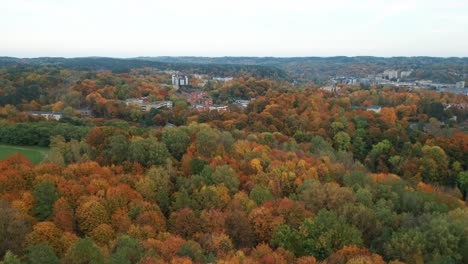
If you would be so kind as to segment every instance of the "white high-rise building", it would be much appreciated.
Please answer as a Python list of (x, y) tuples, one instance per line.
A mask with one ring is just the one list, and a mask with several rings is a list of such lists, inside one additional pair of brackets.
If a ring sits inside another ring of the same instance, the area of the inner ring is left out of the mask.
[(172, 85), (180, 87), (181, 86), (185, 86), (189, 85), (189, 81), (188, 76), (184, 75), (185, 76), (180, 76), (176, 74), (172, 74)]
[(455, 87), (458, 89), (464, 88), (465, 86), (465, 81), (459, 81), (458, 83), (457, 81)]
[(398, 71), (396, 70), (386, 70), (383, 72), (383, 76), (388, 78), (389, 79), (397, 79), (398, 77)]
[(406, 78), (410, 76), (412, 72), (412, 70), (408, 70), (410, 71), (401, 71), (400, 76), (400, 78)]

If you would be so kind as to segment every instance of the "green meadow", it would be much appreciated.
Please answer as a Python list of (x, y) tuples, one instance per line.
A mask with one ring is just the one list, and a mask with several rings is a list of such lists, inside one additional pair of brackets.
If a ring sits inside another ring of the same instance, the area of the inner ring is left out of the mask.
[(23, 146), (1, 145), (0, 143), (0, 160), (4, 160), (5, 159), (11, 155), (16, 153), (20, 153), (21, 154), (27, 158), (32, 162), (35, 164), (37, 164), (43, 161), (47, 158), (49, 150), (49, 149), (44, 147), (28, 146)]

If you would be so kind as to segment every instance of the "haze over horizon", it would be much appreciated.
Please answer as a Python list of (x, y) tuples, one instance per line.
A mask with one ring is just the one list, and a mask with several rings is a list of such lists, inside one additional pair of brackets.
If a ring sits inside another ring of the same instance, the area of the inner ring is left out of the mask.
[(355, 1), (333, 0), (316, 2), (300, 0), (294, 2), (274, 1), (252, 1), (242, 0), (229, 4), (214, 0), (188, 1), (183, 0), (167, 1), (138, 0), (69, 1), (48, 0), (40, 1), (24, 0), (10, 1), (1, 1), (0, 32), (0, 56), (25, 57), (85, 57), (92, 56), (125, 58), (143, 56), (181, 56), (232, 57), (237, 56), (260, 57), (283, 57), (374, 56), (384, 57), (405, 56), (468, 57), (468, 35), (465, 30), (468, 26), (468, 2), (449, 0), (443, 2), (418, 0), (404, 1), (361, 0)]

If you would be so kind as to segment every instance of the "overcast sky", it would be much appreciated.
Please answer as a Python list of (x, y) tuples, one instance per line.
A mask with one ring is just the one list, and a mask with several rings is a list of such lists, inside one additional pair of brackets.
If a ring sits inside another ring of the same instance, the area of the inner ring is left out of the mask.
[(451, 56), (468, 57), (468, 0), (327, 0), (323, 1), (303, 0), (287, 0), (283, 1), (267, 0), (136, 0), (0, 0), (0, 56), (32, 57), (45, 56), (60, 56), (69, 57), (92, 56), (130, 57), (139, 56), (276, 56), (280, 57), (299, 56), (351, 56), (362, 55), (385, 56)]

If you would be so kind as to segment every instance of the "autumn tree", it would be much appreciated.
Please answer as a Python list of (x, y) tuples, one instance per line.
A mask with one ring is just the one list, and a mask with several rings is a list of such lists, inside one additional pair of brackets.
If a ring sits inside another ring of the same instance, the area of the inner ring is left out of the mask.
[(256, 239), (250, 223), (248, 218), (243, 211), (235, 210), (229, 214), (226, 218), (226, 231), (233, 241), (234, 245), (238, 248), (248, 248), (252, 247), (255, 243)]
[(108, 223), (109, 219), (108, 213), (105, 208), (102, 204), (95, 200), (91, 200), (84, 203), (79, 206), (76, 212), (77, 219), (78, 221), (78, 225), (81, 231), (85, 233), (90, 233), (95, 228), (102, 224)]
[(26, 217), (18, 211), (10, 206), (6, 201), (0, 199), (0, 256), (2, 256), (9, 250), (17, 254), (22, 253), (24, 246), (25, 237), (29, 232), (31, 228), (29, 221), (27, 221)]
[(40, 222), (33, 226), (33, 232), (29, 233), (27, 239), (29, 245), (48, 244), (54, 251), (58, 255), (62, 255), (66, 248), (66, 244), (64, 240), (63, 232), (52, 222)]
[(183, 237), (189, 238), (196, 232), (200, 231), (200, 223), (198, 218), (195, 214), (193, 210), (188, 208), (184, 208), (176, 212), (171, 213), (169, 220), (169, 230), (174, 233)]

